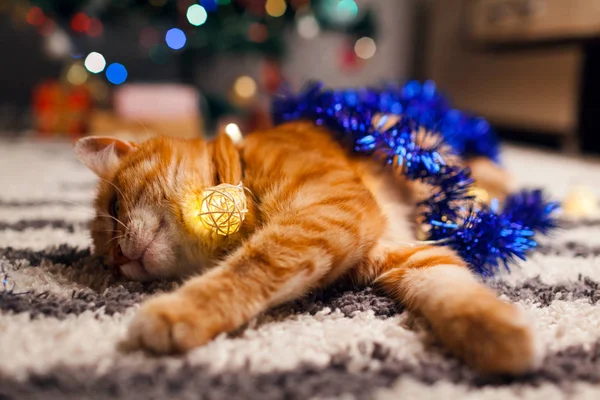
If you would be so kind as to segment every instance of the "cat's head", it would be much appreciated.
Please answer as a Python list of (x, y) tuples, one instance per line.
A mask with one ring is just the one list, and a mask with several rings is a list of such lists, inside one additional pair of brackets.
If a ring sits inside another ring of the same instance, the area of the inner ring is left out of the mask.
[(118, 269), (129, 279), (144, 281), (160, 278), (175, 278), (197, 273), (212, 266), (217, 258), (229, 247), (240, 239), (241, 232), (226, 238), (208, 230), (200, 230), (186, 223), (184, 207), (190, 194), (201, 193), (205, 188), (224, 183), (238, 184), (242, 179), (241, 164), (238, 151), (229, 137), (223, 134), (211, 142), (200, 139), (188, 140), (164, 137), (154, 138), (140, 144), (107, 137), (89, 137), (81, 139), (76, 143), (75, 150), (79, 159), (100, 178), (96, 199), (94, 204), (96, 215), (90, 226), (96, 254), (105, 257), (108, 263)]

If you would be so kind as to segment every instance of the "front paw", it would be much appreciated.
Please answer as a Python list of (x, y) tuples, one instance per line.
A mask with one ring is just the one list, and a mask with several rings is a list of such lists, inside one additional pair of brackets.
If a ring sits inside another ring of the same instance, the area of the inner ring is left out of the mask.
[(129, 327), (127, 337), (122, 344), (124, 349), (131, 350), (142, 349), (157, 354), (184, 353), (196, 347), (203, 345), (212, 339), (216, 334), (214, 327), (214, 321), (200, 309), (194, 306), (192, 301), (177, 293), (173, 293), (154, 298), (142, 305)]

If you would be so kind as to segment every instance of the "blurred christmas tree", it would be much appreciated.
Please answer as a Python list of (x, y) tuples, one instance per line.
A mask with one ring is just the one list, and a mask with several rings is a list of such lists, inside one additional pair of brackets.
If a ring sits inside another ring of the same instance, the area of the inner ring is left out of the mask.
[[(294, 26), (303, 37), (316, 37), (322, 30), (346, 33), (351, 44), (342, 56), (342, 63), (351, 68), (374, 51), (373, 39), (376, 35), (374, 15), (369, 9), (360, 9), (354, 0), (106, 0), (7, 0), (14, 18), (21, 18), (47, 38), (49, 52), (63, 57), (68, 67), (65, 76), (72, 84), (83, 80), (84, 74), (89, 73), (104, 77), (111, 85), (119, 85), (128, 81), (140, 81), (128, 73), (127, 66), (119, 62), (108, 63), (102, 54), (96, 52), (94, 38), (101, 38), (106, 30), (119, 26), (129, 25), (139, 27), (139, 46), (146, 49), (150, 64), (159, 64), (169, 57), (180, 57), (179, 81), (196, 85), (195, 70), (200, 62), (209, 63), (225, 55), (238, 54), (251, 54), (262, 58), (261, 78), (257, 79), (241, 75), (229, 91), (203, 92), (203, 113), (210, 129), (222, 115), (244, 115), (257, 95), (273, 93), (283, 80), (279, 62), (286, 54), (286, 34)], [(215, 79), (209, 75), (205, 79)]]

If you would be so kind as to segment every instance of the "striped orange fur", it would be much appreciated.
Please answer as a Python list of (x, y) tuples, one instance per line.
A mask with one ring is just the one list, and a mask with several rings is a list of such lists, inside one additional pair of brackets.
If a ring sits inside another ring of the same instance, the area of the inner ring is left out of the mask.
[[(113, 139), (91, 137), (80, 140), (75, 148), (79, 158), (101, 177), (96, 203), (97, 217), (91, 224), (95, 250), (130, 279), (186, 278), (185, 284), (174, 293), (158, 296), (144, 304), (129, 328), (127, 345), (160, 353), (183, 352), (204, 344), (220, 333), (234, 330), (268, 308), (328, 284), (343, 276), (350, 276), (355, 282), (377, 285), (414, 312), (424, 315), (441, 341), (466, 361), (481, 371), (519, 373), (532, 368), (535, 360), (531, 332), (514, 307), (498, 300), (493, 293), (475, 279), (459, 256), (448, 248), (414, 244), (413, 213), (414, 185), (410, 186), (372, 161), (353, 157), (324, 130), (309, 123), (298, 122), (251, 134), (237, 146), (224, 134), (213, 141), (155, 138), (138, 145)], [(208, 231), (200, 234), (188, 228), (182, 216), (182, 204), (186, 195), (222, 183), (238, 184), (241, 180), (249, 190), (249, 214), (240, 231), (226, 238)]]

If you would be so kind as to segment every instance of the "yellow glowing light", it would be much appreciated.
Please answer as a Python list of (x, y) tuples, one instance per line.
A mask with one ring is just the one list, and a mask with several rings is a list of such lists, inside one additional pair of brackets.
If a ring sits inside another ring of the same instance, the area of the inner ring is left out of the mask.
[(285, 0), (267, 0), (265, 7), (267, 14), (273, 17), (279, 17), (283, 15), (286, 11), (287, 7)]
[(88, 78), (88, 74), (86, 70), (83, 65), (77, 64), (73, 64), (68, 70), (66, 76), (67, 81), (76, 86), (84, 84)]
[(197, 217), (202, 225), (207, 229), (221, 236), (228, 236), (239, 231), (247, 213), (247, 201), (242, 184), (234, 185), (225, 183), (217, 186), (208, 188), (204, 190), (202, 199), (196, 210)]
[(376, 46), (375, 42), (372, 38), (368, 37), (362, 37), (356, 41), (354, 48), (356, 54), (359, 58), (363, 59), (367, 59), (371, 58), (375, 55), (376, 51)]
[(225, 133), (231, 138), (234, 143), (236, 143), (242, 140), (243, 136), (241, 131), (238, 125), (234, 123), (230, 123), (226, 125), (225, 129)]
[(248, 76), (242, 76), (237, 78), (234, 84), (234, 91), (239, 97), (247, 99), (252, 98), (256, 94), (257, 88), (256, 82), (252, 78)]

